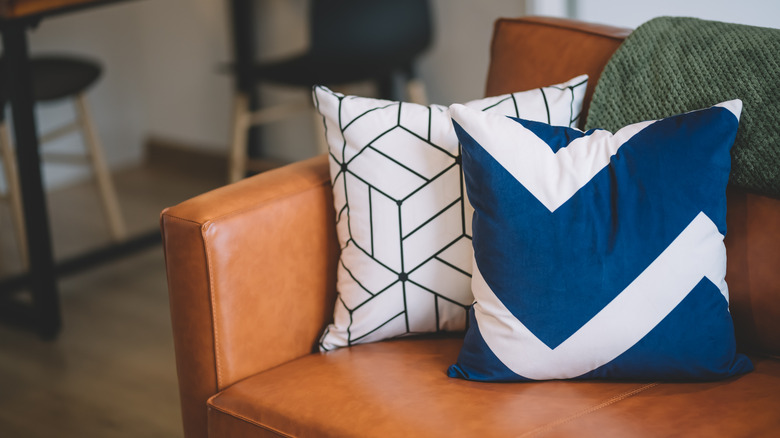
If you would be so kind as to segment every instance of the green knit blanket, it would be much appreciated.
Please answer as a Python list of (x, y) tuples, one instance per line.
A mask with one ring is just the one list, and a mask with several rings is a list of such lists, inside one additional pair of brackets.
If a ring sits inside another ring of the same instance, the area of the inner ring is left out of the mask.
[(614, 132), (625, 125), (644, 120), (651, 120), (710, 106), (723, 101), (738, 98), (744, 102), (739, 129), (732, 152), (731, 184), (780, 199), (780, 30), (678, 17), (661, 17), (653, 19), (637, 28), (618, 49), (607, 64), (598, 82), (586, 122), (586, 129), (601, 128)]

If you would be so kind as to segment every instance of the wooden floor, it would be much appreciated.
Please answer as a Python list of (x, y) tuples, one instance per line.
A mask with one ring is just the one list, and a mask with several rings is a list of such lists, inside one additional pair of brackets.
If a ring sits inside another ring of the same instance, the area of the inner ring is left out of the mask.
[[(182, 434), (162, 249), (157, 246), (118, 261), (59, 280), (63, 315), (63, 331), (54, 342), (41, 341), (33, 334), (0, 326), (0, 437), (178, 437)], [(200, 173), (196, 175), (145, 167), (117, 173), (115, 180), (130, 234), (157, 229), (158, 214), (162, 208), (221, 184), (221, 176)], [(49, 199), (56, 257), (63, 258), (107, 242), (108, 230), (102, 218), (94, 187), (83, 185), (51, 193)], [(16, 252), (15, 240), (6, 206), (0, 204), (0, 273), (17, 272), (21, 267)]]

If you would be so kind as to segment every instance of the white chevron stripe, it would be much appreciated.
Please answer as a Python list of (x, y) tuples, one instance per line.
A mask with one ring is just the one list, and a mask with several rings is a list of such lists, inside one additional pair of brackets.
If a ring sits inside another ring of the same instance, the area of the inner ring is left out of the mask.
[[(656, 121), (644, 121), (624, 127), (614, 134), (604, 130), (597, 130), (588, 137), (579, 138), (554, 153), (546, 143), (520, 124), (504, 116), (476, 111), (462, 105), (457, 104), (450, 106), (451, 117), (548, 209), (553, 212), (569, 199), (609, 163), (610, 159), (624, 143)], [(736, 99), (715, 105), (727, 109), (739, 119), (742, 108), (741, 100)]]
[(737, 99), (724, 102), (714, 105), (716, 107), (720, 107), (724, 108), (728, 110), (739, 120), (743, 106), (742, 100)]
[(549, 210), (553, 212), (564, 203), (608, 164), (611, 156), (628, 140), (655, 121), (642, 122), (623, 128), (614, 135), (607, 131), (599, 130), (591, 134), (589, 139), (584, 137), (573, 141), (567, 146), (554, 153), (546, 143), (520, 124), (504, 116), (479, 112), (461, 105), (451, 105), (451, 117)]
[(593, 370), (611, 361), (626, 351), (645, 336), (682, 301), (704, 276), (711, 280), (728, 301), (728, 289), (725, 281), (726, 261), (723, 238), (710, 218), (701, 212), (670, 245), (618, 296), (569, 338), (554, 349), (550, 349), (527, 329), (498, 299), (484, 280), (475, 261), (473, 271), (472, 286), (476, 302), (474, 308), (476, 317), (483, 339), (500, 360), (516, 374), (535, 380), (574, 378)]

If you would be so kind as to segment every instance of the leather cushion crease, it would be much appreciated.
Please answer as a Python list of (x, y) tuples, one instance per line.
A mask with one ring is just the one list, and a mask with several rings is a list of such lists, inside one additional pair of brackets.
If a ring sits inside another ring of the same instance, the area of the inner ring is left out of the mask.
[[(334, 302), (338, 248), (327, 157), (323, 156), (264, 173), (194, 198), (161, 213), (184, 430), (186, 438), (226, 436), (448, 436), (637, 436), (777, 436), (780, 424), (780, 201), (734, 188), (728, 189), (727, 278), (739, 351), (748, 352), (756, 370), (743, 376), (709, 383), (601, 382), (480, 383), (448, 378), (445, 370), (456, 358), (463, 341), (457, 337), (405, 338), (321, 354), (313, 352), (322, 329), (331, 321)], [(526, 17), (497, 20), (492, 45), (486, 95), (504, 94), (560, 82), (586, 72), (591, 78), (586, 103), (607, 61), (630, 30), (558, 19)]]

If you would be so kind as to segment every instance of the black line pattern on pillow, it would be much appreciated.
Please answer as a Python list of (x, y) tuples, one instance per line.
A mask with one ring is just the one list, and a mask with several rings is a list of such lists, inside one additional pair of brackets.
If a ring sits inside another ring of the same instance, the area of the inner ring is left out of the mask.
[[(331, 150), (329, 155), (339, 169), (337, 174), (331, 177), (333, 184), (343, 184), (347, 199), (344, 208), (347, 212), (346, 219), (348, 221), (350, 205), (347, 184), (347, 173), (368, 187), (368, 200), (371, 226), (374, 222), (373, 217), (372, 200), (373, 196), (381, 196), (397, 204), (401, 265), (401, 269), (394, 269), (375, 257), (373, 245), (369, 248), (364, 248), (353, 238), (351, 228), (348, 224), (349, 236), (347, 246), (354, 246), (364, 255), (394, 274), (397, 278), (382, 289), (373, 291), (361, 283), (342, 261), (341, 265), (357, 284), (373, 298), (400, 284), (402, 288), (405, 302), (407, 285), (413, 285), (431, 294), (434, 300), (436, 332), (441, 330), (439, 315), (440, 299), (462, 309), (464, 325), (470, 303), (462, 303), (413, 280), (411, 276), (428, 263), (435, 261), (470, 278), (470, 268), (458, 266), (440, 257), (442, 253), (463, 239), (471, 240), (471, 236), (467, 234), (463, 198), (463, 191), (460, 149), (456, 155), (430, 141), (430, 116), (428, 126), (428, 138), (423, 137), (404, 126), (401, 121), (402, 101), (393, 103), (368, 110), (341, 126), (342, 135), (345, 130), (359, 119), (368, 115), (374, 111), (397, 106), (398, 116), (396, 124), (390, 127), (348, 160), (339, 159)], [(406, 164), (378, 150), (373, 143), (398, 130), (414, 137), (448, 157), (450, 162), (432, 177), (428, 178), (416, 171)], [(402, 197), (394, 197), (350, 169), (350, 163), (357, 159), (366, 151), (372, 151), (422, 180), (418, 188)], [(429, 187), (451, 171), (456, 171), (461, 182), (458, 196), (441, 209), (411, 230), (403, 223), (401, 210), (405, 201)], [(458, 210), (461, 217), (459, 234), (421, 262), (410, 265), (404, 261), (404, 242), (446, 212), (453, 208)], [(348, 346), (370, 335), (395, 319), (403, 317), (407, 333), (414, 333), (410, 326), (406, 302), (403, 310), (377, 326), (372, 330), (355, 337), (349, 332)], [(339, 296), (339, 301), (349, 313), (351, 322), (353, 312), (368, 303), (370, 299), (351, 309)], [(340, 213), (337, 221), (345, 220), (345, 216)], [(345, 96), (336, 95), (342, 102)], [(373, 244), (373, 228), (371, 241)], [(429, 112), (435, 110), (429, 107)], [(321, 348), (326, 348), (320, 343)]]
[[(319, 341), (320, 351), (326, 351), (341, 346), (418, 333), (462, 330), (466, 328), (468, 309), (473, 301), (470, 290), (471, 278), (471, 239), (470, 230), (471, 208), (466, 199), (460, 146), (453, 130), (451, 139), (443, 135), (440, 125), (444, 120), (451, 129), (449, 117), (440, 117), (448, 108), (438, 105), (427, 106), (342, 95), (321, 87), (314, 87), (314, 106), (322, 114), (329, 145), (329, 156), (338, 230), (342, 253), (339, 262), (339, 293), (334, 314), (335, 324), (326, 329)], [(573, 124), (579, 119), (574, 107), (579, 108), (587, 79), (554, 89), (566, 92), (564, 114), (561, 110), (561, 94), (547, 96), (543, 88), (474, 102), (484, 102), (479, 109), (519, 117)], [(542, 93), (538, 103), (528, 106), (529, 94)], [(394, 234), (395, 252), (388, 251), (387, 237)], [(327, 99), (327, 117), (323, 114), (320, 99)], [(557, 100), (553, 118), (548, 98)], [(388, 168), (400, 177), (396, 180), (388, 178)], [(579, 102), (575, 103), (575, 89), (579, 89)], [(398, 149), (409, 148), (408, 155)]]

